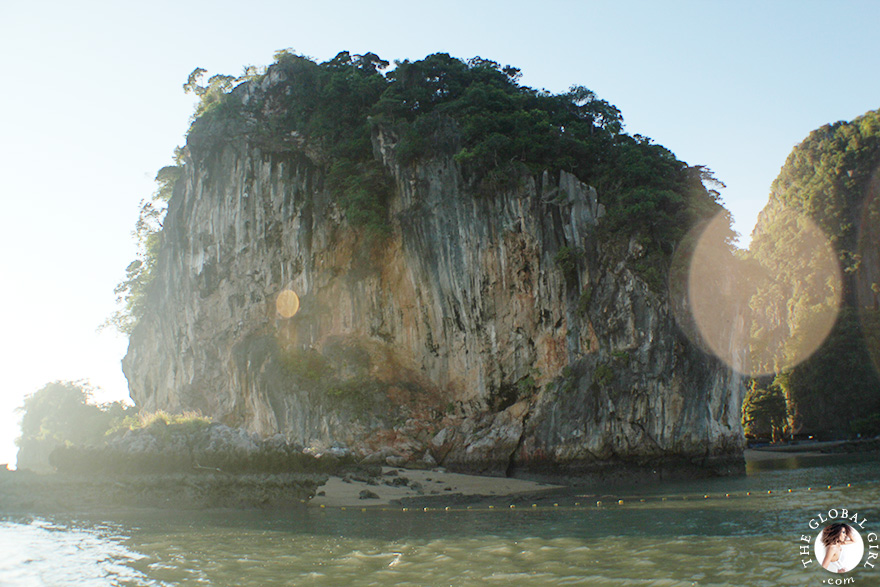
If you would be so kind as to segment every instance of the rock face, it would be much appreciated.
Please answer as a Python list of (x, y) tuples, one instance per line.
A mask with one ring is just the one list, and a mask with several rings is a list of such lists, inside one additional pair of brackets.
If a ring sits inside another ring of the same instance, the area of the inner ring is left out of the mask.
[[(628, 464), (657, 472), (663, 463), (701, 467), (714, 460), (735, 469), (742, 464), (741, 379), (689, 343), (676, 327), (665, 294), (654, 293), (632, 267), (645, 252), (637, 242), (614, 247), (600, 234), (604, 209), (597, 192), (568, 173), (521, 176), (493, 195), (475, 194), (453, 158), (440, 158), (405, 167), (396, 162), (394, 133), (377, 129), (373, 136), (374, 154), (393, 178), (389, 237), (373, 237), (352, 228), (326, 188), (321, 162), (305, 148), (261, 149), (245, 135), (211, 147), (189, 144), (184, 173), (170, 202), (147, 313), (132, 334), (123, 364), (133, 398), (144, 410), (194, 410), (267, 437), (280, 433), (301, 446), (346, 448), (375, 462), (437, 464), (458, 470), (491, 474), (586, 474)], [(276, 297), (286, 289), (299, 295), (299, 312), (287, 319), (277, 312)]]

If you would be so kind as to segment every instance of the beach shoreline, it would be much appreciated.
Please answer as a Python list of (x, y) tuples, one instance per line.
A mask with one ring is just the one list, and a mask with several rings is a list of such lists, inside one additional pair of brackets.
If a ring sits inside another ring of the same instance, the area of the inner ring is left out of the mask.
[(806, 441), (790, 443), (779, 443), (765, 445), (744, 449), (744, 457), (747, 462), (757, 462), (784, 459), (794, 457), (819, 457), (832, 455), (876, 452), (880, 452), (880, 438), (867, 438), (869, 439), (824, 441)]
[[(527, 506), (551, 502), (563, 495), (578, 493), (582, 499), (599, 499), (605, 496), (618, 494), (614, 491), (623, 487), (612, 483), (554, 483), (507, 477), (493, 477), (454, 473), (442, 468), (423, 470), (383, 467), (382, 475), (368, 482), (363, 479), (332, 475), (309, 503), (309, 507), (371, 508), (393, 506), (422, 507), (455, 507), (465, 505)], [(840, 452), (823, 452), (819, 451), (874, 452), (872, 443), (860, 443), (861, 451), (844, 450), (846, 441), (745, 449), (743, 456), (746, 464), (779, 462), (796, 457), (829, 458)], [(643, 485), (652, 486), (663, 481), (646, 480)], [(395, 484), (394, 479), (406, 479), (406, 483), (399, 481)]]
[(567, 486), (506, 477), (493, 477), (449, 472), (442, 468), (420, 470), (389, 467), (383, 467), (381, 476), (357, 479), (350, 476), (331, 476), (308, 504), (312, 507), (374, 507), (403, 503), (408, 500), (428, 499), (432, 501), (453, 502), (471, 498), (510, 497), (520, 495), (530, 495), (564, 488)]
[[(649, 478), (630, 484), (598, 477), (561, 483), (531, 478), (487, 476), (452, 472), (442, 467), (414, 469), (388, 466), (350, 464), (323, 473), (273, 474), (242, 474), (197, 473), (88, 476), (59, 473), (45, 475), (10, 471), (0, 472), (0, 513), (31, 511), (82, 511), (116, 507), (196, 509), (275, 509), (289, 507), (328, 508), (453, 507), (488, 505), (496, 507), (516, 507), (549, 504), (578, 493), (584, 499), (603, 499), (619, 490), (631, 494), (634, 486), (655, 487), (665, 479)], [(858, 442), (815, 442), (757, 447), (744, 450), (743, 459), (746, 465), (765, 467), (793, 458), (822, 459), (845, 453), (867, 453), (877, 451), (877, 439)]]

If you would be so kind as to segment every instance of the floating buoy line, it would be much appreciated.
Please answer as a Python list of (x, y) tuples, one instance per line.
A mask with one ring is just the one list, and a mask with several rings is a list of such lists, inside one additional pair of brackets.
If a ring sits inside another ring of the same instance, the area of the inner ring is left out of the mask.
[[(546, 510), (563, 511), (597, 509), (610, 509), (615, 506), (627, 506), (633, 504), (641, 504), (695, 500), (710, 501), (741, 499), (773, 498), (779, 496), (825, 490), (851, 488), (853, 484), (848, 482), (846, 485), (836, 486), (828, 485), (817, 489), (813, 487), (802, 488), (772, 489), (764, 491), (752, 491), (709, 494), (690, 494), (622, 497), (579, 495), (573, 496), (581, 501), (574, 501), (567, 505), (559, 502), (522, 504), (511, 503), (506, 507), (496, 504), (457, 506), (371, 506), (367, 507), (316, 505), (311, 507), (321, 510), (336, 510), (340, 511), (357, 510), (364, 512), (372, 511), (429, 512), (499, 511), (512, 510), (539, 511)], [(594, 501), (583, 501), (583, 498), (600, 497)], [(307, 503), (304, 499), (301, 503)]]

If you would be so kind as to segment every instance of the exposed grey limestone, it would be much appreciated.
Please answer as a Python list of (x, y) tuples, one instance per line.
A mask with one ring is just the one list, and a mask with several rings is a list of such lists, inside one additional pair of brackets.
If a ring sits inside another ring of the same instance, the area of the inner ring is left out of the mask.
[[(666, 295), (655, 293), (629, 265), (645, 253), (635, 241), (619, 250), (596, 236), (604, 214), (601, 195), (568, 173), (519, 176), (506, 190), (479, 196), (451, 158), (439, 158), (406, 168), (396, 163), (394, 133), (377, 129), (373, 151), (393, 177), (396, 188), (390, 204), (391, 237), (377, 245), (352, 228), (323, 185), (322, 163), (294, 146), (268, 153), (240, 138), (215, 147), (190, 145), (183, 177), (170, 201), (148, 312), (132, 334), (124, 365), (132, 396), (144, 410), (197, 411), (265, 438), (280, 434), (291, 442), (325, 452), (332, 448), (396, 466), (418, 461), (487, 474), (537, 473), (588, 474), (621, 461), (639, 467), (665, 461), (702, 467), (715, 458), (726, 464), (740, 462), (743, 442), (739, 408), (744, 381), (688, 342), (675, 325)], [(290, 319), (276, 313), (275, 298), (285, 288), (297, 292), (301, 309)], [(558, 260), (566, 252), (575, 266), (564, 271)], [(242, 448), (255, 440), (240, 437)]]

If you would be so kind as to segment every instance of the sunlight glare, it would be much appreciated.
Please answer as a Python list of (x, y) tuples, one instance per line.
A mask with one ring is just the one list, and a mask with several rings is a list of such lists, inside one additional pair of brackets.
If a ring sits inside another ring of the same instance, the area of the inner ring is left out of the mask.
[(670, 291), (674, 313), (682, 329), (690, 339), (740, 373), (751, 376), (767, 375), (789, 369), (809, 358), (824, 342), (836, 320), (841, 300), (842, 286), (841, 272), (833, 248), (821, 229), (806, 217), (784, 209), (779, 209), (765, 219), (767, 229), (753, 241), (751, 253), (733, 251), (726, 240), (730, 233), (727, 216), (722, 213), (683, 241), (671, 270)]
[(287, 289), (280, 292), (276, 299), (276, 309), (279, 315), (285, 318), (291, 318), (298, 312), (300, 303), (297, 294), (291, 290)]

